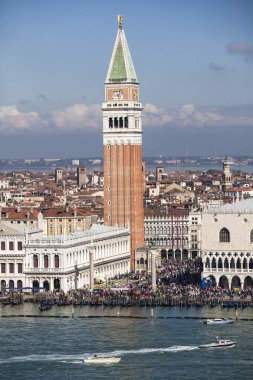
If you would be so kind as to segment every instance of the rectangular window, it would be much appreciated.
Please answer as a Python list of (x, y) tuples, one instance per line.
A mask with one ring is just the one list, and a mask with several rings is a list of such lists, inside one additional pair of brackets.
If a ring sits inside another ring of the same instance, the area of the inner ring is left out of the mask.
[(22, 263), (18, 263), (18, 273), (22, 273)]
[(1, 273), (6, 273), (6, 264), (5, 263), (1, 263)]
[(5, 250), (5, 241), (1, 241), (1, 250)]
[(9, 263), (9, 273), (14, 273), (14, 263)]
[(54, 264), (55, 268), (59, 268), (59, 257), (60, 256), (56, 255), (54, 257)]
[(44, 258), (44, 268), (48, 268), (48, 255), (45, 255)]
[(14, 242), (13, 241), (9, 241), (9, 250), (14, 250)]
[(18, 242), (18, 250), (21, 251), (22, 249), (22, 242)]

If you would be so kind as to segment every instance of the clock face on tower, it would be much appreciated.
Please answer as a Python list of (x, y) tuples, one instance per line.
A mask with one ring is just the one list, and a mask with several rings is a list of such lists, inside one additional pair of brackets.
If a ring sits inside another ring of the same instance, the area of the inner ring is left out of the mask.
[(116, 99), (114, 100), (119, 99), (123, 99), (123, 97), (122, 90), (118, 89), (120, 90), (115, 90), (113, 94), (113, 99)]

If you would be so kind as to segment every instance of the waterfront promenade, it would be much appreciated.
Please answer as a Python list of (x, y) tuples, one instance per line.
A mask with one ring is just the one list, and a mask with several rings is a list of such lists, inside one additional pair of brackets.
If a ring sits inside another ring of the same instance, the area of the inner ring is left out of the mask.
[(85, 288), (83, 289), (71, 290), (66, 293), (59, 291), (47, 292), (42, 290), (38, 291), (28, 292), (23, 290), (7, 291), (1, 291), (0, 296), (0, 303), (3, 307), (9, 305), (14, 306), (29, 302), (52, 306), (79, 306), (128, 307), (170, 307), (174, 306), (187, 307), (196, 307), (207, 306), (212, 309), (218, 306), (225, 308), (242, 308), (253, 307), (253, 288), (248, 288), (243, 290), (239, 288), (235, 288), (231, 290), (211, 285), (207, 286), (203, 289), (201, 286), (201, 262), (198, 260), (193, 260), (179, 261), (171, 259), (163, 262), (163, 267), (157, 270), (156, 277), (157, 287), (156, 291), (152, 291), (151, 276), (143, 271), (138, 273), (128, 273), (124, 276), (116, 276), (106, 281), (95, 284), (94, 289)]

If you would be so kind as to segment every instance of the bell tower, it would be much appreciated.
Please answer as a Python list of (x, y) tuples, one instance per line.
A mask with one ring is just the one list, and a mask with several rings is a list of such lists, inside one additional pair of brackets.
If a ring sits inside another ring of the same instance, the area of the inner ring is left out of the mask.
[(230, 170), (230, 162), (227, 156), (224, 160), (223, 163), (222, 181), (222, 190), (224, 191), (229, 188), (232, 187), (232, 174)]
[(142, 152), (142, 105), (139, 99), (139, 85), (128, 46), (123, 27), (122, 20), (122, 16), (118, 16), (118, 30), (114, 47), (105, 83), (105, 101), (102, 106), (103, 116), (103, 147), (104, 169), (104, 224), (112, 226), (129, 226), (131, 233), (131, 270), (134, 270), (134, 254), (136, 248), (143, 247), (144, 243), (144, 226), (143, 193)]

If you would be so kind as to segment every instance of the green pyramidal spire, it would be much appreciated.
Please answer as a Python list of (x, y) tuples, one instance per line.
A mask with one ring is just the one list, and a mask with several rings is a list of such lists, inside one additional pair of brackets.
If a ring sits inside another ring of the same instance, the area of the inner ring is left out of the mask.
[(134, 67), (131, 56), (128, 46), (124, 31), (122, 25), (122, 16), (118, 16), (119, 27), (117, 35), (109, 68), (106, 79), (106, 83), (115, 82), (133, 82), (137, 83), (138, 82)]

